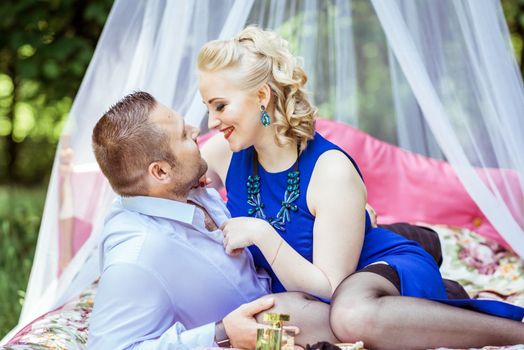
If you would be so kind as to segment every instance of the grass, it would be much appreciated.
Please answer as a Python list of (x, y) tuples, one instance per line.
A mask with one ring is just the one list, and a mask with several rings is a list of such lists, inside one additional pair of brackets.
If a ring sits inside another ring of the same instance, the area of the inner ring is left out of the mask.
[(46, 187), (14, 187), (0, 186), (0, 339), (17, 324), (23, 301), (32, 264), (45, 198)]

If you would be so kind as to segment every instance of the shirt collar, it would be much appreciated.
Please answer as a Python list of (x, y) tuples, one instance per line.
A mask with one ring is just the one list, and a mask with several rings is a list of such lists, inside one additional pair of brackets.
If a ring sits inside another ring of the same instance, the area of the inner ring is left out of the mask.
[(195, 212), (195, 206), (191, 204), (181, 202), (157, 197), (141, 196), (135, 196), (131, 197), (121, 197), (122, 206), (126, 209), (140, 213), (148, 216), (159, 217), (181, 222), (188, 224), (192, 224)]

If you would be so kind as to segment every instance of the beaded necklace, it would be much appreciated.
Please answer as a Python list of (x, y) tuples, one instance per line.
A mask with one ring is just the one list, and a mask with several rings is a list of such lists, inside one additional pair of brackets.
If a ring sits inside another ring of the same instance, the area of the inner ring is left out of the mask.
[(299, 161), (299, 149), (297, 146), (297, 159), (292, 170), (287, 173), (287, 185), (283, 200), (281, 202), (281, 207), (275, 218), (266, 216), (264, 212), (264, 204), (262, 201), (260, 194), (260, 177), (258, 174), (258, 156), (255, 149), (253, 156), (253, 175), (248, 175), (247, 188), (247, 203), (252, 207), (248, 210), (248, 214), (257, 218), (263, 219), (270, 223), (274, 228), (285, 232), (285, 226), (287, 222), (290, 222), (290, 213), (298, 211), (298, 206), (294, 202), (299, 198), (300, 192), (300, 173), (298, 169)]

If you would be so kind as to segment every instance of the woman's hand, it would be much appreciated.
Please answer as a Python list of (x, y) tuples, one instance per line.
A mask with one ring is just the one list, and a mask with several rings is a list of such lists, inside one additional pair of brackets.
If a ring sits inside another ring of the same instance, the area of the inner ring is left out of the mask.
[(238, 217), (227, 220), (221, 227), (224, 235), (224, 247), (227, 254), (233, 256), (241, 254), (244, 248), (258, 243), (260, 239), (274, 231), (270, 224), (264, 220), (256, 218), (246, 217)]

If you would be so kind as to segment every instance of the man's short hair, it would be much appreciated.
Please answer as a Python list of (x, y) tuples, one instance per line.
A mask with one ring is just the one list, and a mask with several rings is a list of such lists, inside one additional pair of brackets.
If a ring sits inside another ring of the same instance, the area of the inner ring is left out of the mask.
[(147, 195), (148, 190), (145, 181), (149, 166), (152, 162), (164, 160), (172, 164), (176, 163), (169, 144), (170, 136), (161, 130), (150, 121), (149, 117), (157, 105), (157, 102), (153, 96), (146, 92), (139, 91), (126, 96), (110, 108), (97, 123), (92, 133), (92, 145), (96, 159), (103, 173), (109, 181), (114, 191), (123, 196)]

